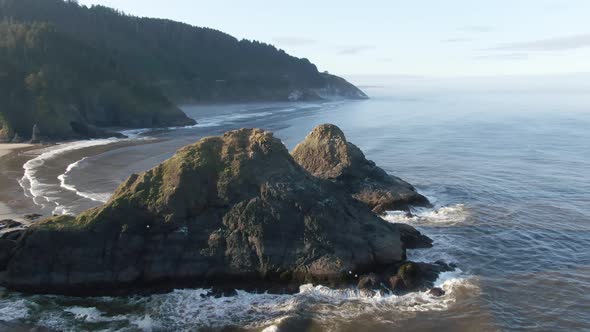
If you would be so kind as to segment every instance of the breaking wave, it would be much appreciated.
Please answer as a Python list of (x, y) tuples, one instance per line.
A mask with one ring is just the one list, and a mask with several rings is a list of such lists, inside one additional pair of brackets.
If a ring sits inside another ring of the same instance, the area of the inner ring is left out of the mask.
[[(24, 174), (19, 183), (24, 190), (26, 195), (32, 198), (34, 203), (44, 208), (49, 204), (54, 204), (57, 199), (52, 185), (43, 183), (38, 180), (37, 174), (40, 168), (44, 166), (47, 161), (55, 158), (65, 153), (85, 148), (111, 144), (120, 140), (116, 138), (111, 138), (107, 139), (102, 139), (61, 144), (55, 147), (51, 147), (46, 149), (38, 156), (26, 162), (23, 166)], [(70, 171), (75, 165), (68, 166)]]
[(468, 208), (462, 204), (454, 204), (456, 205), (445, 206), (434, 208), (417, 208), (410, 213), (403, 211), (388, 211), (386, 215), (382, 218), (390, 222), (406, 223), (418, 226), (451, 226), (465, 224), (469, 219), (470, 214)]
[[(23, 177), (19, 180), (19, 184), (23, 188), (25, 195), (31, 198), (35, 204), (39, 206), (43, 209), (54, 206), (53, 213), (61, 214), (65, 214), (69, 213), (67, 209), (58, 202), (59, 194), (55, 185), (41, 182), (38, 176), (38, 172), (47, 162), (67, 153), (86, 148), (101, 146), (107, 145), (126, 140), (135, 140), (140, 139), (140, 136), (151, 129), (135, 129), (121, 132), (128, 137), (123, 139), (117, 138), (96, 139), (59, 144), (42, 150), (40, 154), (23, 165), (24, 173)], [(82, 197), (97, 201), (102, 201), (103, 197), (99, 195), (79, 192), (74, 186), (66, 182), (68, 173), (82, 162), (84, 158), (67, 166), (65, 173), (58, 176), (61, 188), (71, 191)]]
[[(88, 328), (99, 323), (104, 331), (131, 331), (135, 330), (150, 331), (161, 331), (166, 330), (189, 331), (204, 327), (217, 328), (227, 326), (238, 326), (269, 331), (276, 330), (286, 318), (313, 312), (314, 319), (326, 323), (334, 321), (351, 321), (364, 314), (373, 314), (397, 312), (445, 311), (456, 301), (458, 296), (477, 293), (479, 289), (474, 279), (461, 278), (456, 271), (442, 274), (435, 284), (447, 293), (441, 297), (434, 297), (425, 292), (416, 292), (400, 296), (381, 293), (366, 293), (353, 288), (340, 290), (332, 289), (324, 286), (302, 285), (298, 293), (293, 295), (260, 294), (238, 291), (236, 296), (219, 298), (207, 297), (208, 289), (179, 289), (166, 294), (120, 298), (114, 297), (101, 297), (89, 299), (80, 299), (57, 296), (34, 296), (23, 299), (15, 296), (12, 300), (4, 300), (0, 302), (0, 313), (5, 321), (21, 321), (64, 331), (75, 331)], [(40, 308), (40, 303), (44, 303), (44, 309)]]

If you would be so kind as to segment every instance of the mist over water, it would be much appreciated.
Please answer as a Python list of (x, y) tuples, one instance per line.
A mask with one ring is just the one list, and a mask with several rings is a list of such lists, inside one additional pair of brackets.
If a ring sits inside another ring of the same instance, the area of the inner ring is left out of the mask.
[(198, 126), (147, 132), (143, 138), (66, 151), (33, 170), (40, 200), (45, 196), (73, 214), (101, 203), (80, 195), (74, 191), (104, 199), (131, 173), (146, 170), (172, 155), (177, 149), (203, 137), (242, 127), (259, 127), (273, 131), (291, 150), (315, 125), (331, 122), (341, 127), (349, 140), (359, 146), (367, 156), (387, 171), (412, 183), (436, 205), (434, 209), (417, 209), (412, 218), (392, 211), (384, 218), (389, 221), (410, 223), (434, 239), (434, 248), (409, 252), (409, 259), (421, 261), (443, 260), (457, 264), (460, 270), (437, 281), (448, 293), (438, 300), (420, 292), (400, 297), (385, 294), (370, 296), (354, 290), (333, 290), (320, 286), (305, 285), (297, 295), (240, 294), (236, 297), (217, 299), (200, 297), (204, 290), (178, 290), (171, 293), (143, 297), (78, 299), (55, 296), (27, 296), (6, 292), (0, 294), (0, 319), (16, 320), (61, 330), (193, 330), (197, 328), (243, 328), (257, 330), (324, 330), (367, 331), (429, 329), (460, 331), (535, 330), (566, 331), (590, 329), (590, 127), (590, 96), (585, 87), (565, 78), (556, 81), (500, 79), (489, 82), (474, 79), (445, 81), (408, 77), (363, 77), (372, 100), (305, 104), (251, 104), (184, 107), (185, 112), (200, 122)]

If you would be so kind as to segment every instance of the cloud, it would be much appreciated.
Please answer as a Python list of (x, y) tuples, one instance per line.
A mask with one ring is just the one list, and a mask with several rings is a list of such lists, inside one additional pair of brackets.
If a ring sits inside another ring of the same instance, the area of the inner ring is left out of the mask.
[(450, 39), (445, 39), (440, 42), (447, 43), (460, 43), (467, 42), (473, 40), (470, 38), (448, 38)]
[(554, 11), (562, 11), (567, 9), (574, 8), (574, 6), (571, 2), (569, 3), (565, 1), (559, 0), (552, 0), (545, 3), (544, 4), (544, 8), (545, 10)]
[(529, 58), (530, 57), (526, 54), (520, 53), (506, 53), (502, 54), (494, 54), (480, 55), (473, 57), (473, 59), (478, 60), (525, 60)]
[(499, 45), (490, 50), (505, 51), (558, 51), (576, 49), (590, 47), (590, 34), (581, 34), (579, 35), (574, 35), (551, 38), (532, 41), (527, 42), (509, 43)]
[(349, 46), (341, 47), (339, 51), (339, 54), (344, 55), (354, 55), (362, 52), (368, 50), (376, 48), (374, 47), (376, 46), (364, 45), (351, 45)]
[(476, 26), (466, 26), (458, 28), (459, 31), (473, 33), (486, 33), (494, 31), (494, 28), (490, 26), (487, 26), (480, 25)]
[(273, 38), (273, 42), (285, 46), (297, 46), (308, 45), (317, 43), (317, 40), (302, 37), (290, 36), (279, 36), (281, 37), (277, 37)]

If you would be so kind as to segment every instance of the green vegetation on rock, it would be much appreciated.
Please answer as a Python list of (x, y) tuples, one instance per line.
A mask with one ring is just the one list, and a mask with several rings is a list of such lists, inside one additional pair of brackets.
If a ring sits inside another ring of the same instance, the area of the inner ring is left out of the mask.
[(198, 285), (205, 286), (245, 283), (250, 287), (287, 286), (295, 288), (302, 283), (319, 282), (328, 285), (341, 285), (351, 282), (353, 275), (397, 265), (405, 260), (405, 245), (399, 227), (380, 218), (364, 205), (330, 182), (314, 177), (297, 164), (281, 141), (271, 133), (260, 129), (243, 129), (228, 132), (222, 136), (205, 138), (180, 150), (171, 158), (143, 173), (130, 176), (115, 192), (105, 205), (87, 211), (76, 217), (64, 216), (50, 218), (26, 230), (18, 240), (6, 243), (9, 254), (0, 265), (0, 285), (23, 291), (82, 294), (100, 294), (136, 287), (157, 286), (170, 282), (175, 287)]

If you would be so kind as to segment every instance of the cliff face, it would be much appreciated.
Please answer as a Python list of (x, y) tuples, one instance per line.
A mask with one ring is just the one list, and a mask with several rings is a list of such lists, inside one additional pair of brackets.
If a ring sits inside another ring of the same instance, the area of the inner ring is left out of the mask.
[(305, 282), (319, 282), (330, 285), (338, 285), (351, 279), (353, 275), (400, 265), (405, 259), (405, 249), (413, 245), (406, 235), (420, 233), (409, 226), (404, 227), (386, 222), (335, 184), (312, 176), (293, 159), (283, 144), (270, 133), (257, 129), (242, 129), (217, 137), (205, 138), (180, 150), (170, 159), (143, 174), (133, 175), (118, 188), (110, 200), (104, 206), (90, 210), (77, 217), (64, 216), (48, 219), (24, 232), (17, 241), (0, 240), (8, 253), (0, 262), (0, 283), (12, 289), (36, 292), (69, 293), (78, 294), (111, 292), (115, 289), (150, 286), (169, 283), (177, 287), (184, 285), (247, 285), (298, 285)]

